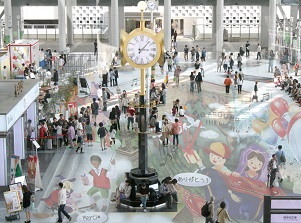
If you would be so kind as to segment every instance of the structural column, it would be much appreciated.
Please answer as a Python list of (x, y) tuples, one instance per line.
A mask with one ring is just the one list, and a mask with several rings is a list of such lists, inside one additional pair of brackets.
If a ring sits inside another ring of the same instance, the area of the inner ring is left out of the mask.
[(119, 14), (118, 16), (119, 11), (118, 4), (118, 0), (111, 0), (110, 17), (110, 33), (111, 45), (117, 48), (119, 48), (119, 38), (120, 40), (119, 31)]
[(171, 47), (171, 0), (164, 0), (164, 41), (165, 49), (166, 51), (170, 51)]
[(223, 16), (224, 4), (224, 0), (217, 0), (216, 13), (216, 58), (218, 59), (221, 54), (222, 49), (223, 45)]
[(124, 29), (125, 31), (125, 18), (124, 9), (124, 5), (119, 4), (122, 2), (119, 2), (118, 12), (119, 20), (119, 30)]
[(19, 6), (13, 6), (12, 9), (12, 31), (14, 39), (22, 39), (24, 31), (24, 24), (23, 11), (23, 7)]
[(58, 12), (59, 30), (59, 52), (63, 52), (66, 48), (66, 15), (65, 8), (66, 4), (65, 0), (58, 0)]
[(67, 0), (67, 6), (66, 4), (67, 12), (67, 44), (68, 46), (72, 46), (73, 44), (73, 35), (74, 37), (73, 25), (72, 21), (73, 19), (72, 8), (75, 4), (76, 6), (76, 0)]
[(269, 21), (270, 20), (269, 13), (269, 6), (261, 6), (261, 13), (260, 30), (260, 44), (262, 48), (268, 48), (269, 46), (270, 35), (269, 37), (270, 33), (271, 35), (269, 28), (270, 28)]
[(216, 42), (216, 20), (217, 22), (216, 13), (216, 7), (214, 4), (212, 7), (212, 44), (215, 44)]
[(5, 18), (5, 39), (4, 37), (5, 44), (9, 44), (12, 40), (13, 41), (12, 24), (12, 9), (11, 0), (4, 0), (4, 4)]
[(276, 0), (270, 0), (269, 3), (269, 36), (268, 49), (271, 50), (275, 51), (276, 32), (276, 17), (277, 9)]

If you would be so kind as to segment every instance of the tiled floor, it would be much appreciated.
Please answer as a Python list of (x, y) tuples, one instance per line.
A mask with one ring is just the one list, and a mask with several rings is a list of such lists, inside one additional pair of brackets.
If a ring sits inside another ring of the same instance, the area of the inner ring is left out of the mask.
[[(202, 206), (212, 193), (216, 199), (215, 207), (225, 199), (231, 217), (234, 222), (262, 222), (262, 198), (264, 194), (276, 195), (295, 195), (300, 194), (300, 176), (295, 173), (296, 168), (300, 169), (301, 154), (298, 149), (301, 124), (297, 116), (301, 110), (284, 92), (275, 87), (272, 81), (272, 74), (267, 72), (267, 60), (255, 61), (255, 53), (248, 59), (244, 58), (243, 70), (246, 76), (243, 85), (243, 93), (239, 96), (233, 88), (227, 96), (224, 92), (223, 80), (226, 74), (216, 72), (216, 66), (215, 59), (207, 58), (204, 81), (201, 93), (190, 93), (188, 76), (193, 69), (193, 64), (184, 62), (182, 57), (179, 64), (186, 69), (181, 75), (180, 87), (175, 87), (170, 72), (170, 84), (168, 88), (168, 105), (159, 107), (159, 114), (170, 114), (172, 100), (179, 99), (182, 106), (186, 106), (186, 116), (180, 119), (182, 124), (179, 147), (174, 149), (171, 145), (163, 147), (159, 139), (160, 134), (149, 134), (149, 166), (156, 168), (161, 180), (166, 176), (177, 176), (179, 183), (179, 196), (181, 203), (177, 205), (177, 212), (142, 213), (139, 209), (135, 212), (116, 212), (114, 203), (102, 197), (100, 193), (93, 196), (97, 205), (95, 209), (91, 209), (90, 198), (87, 193), (91, 187), (92, 178), (88, 174), (92, 167), (90, 160), (91, 155), (100, 156), (102, 160), (101, 167), (111, 170), (110, 192), (114, 191), (116, 187), (123, 179), (124, 173), (137, 166), (137, 136), (132, 132), (126, 130), (125, 117), (121, 116), (122, 129), (117, 137), (116, 144), (105, 151), (101, 151), (97, 138), (92, 148), (85, 146), (83, 154), (77, 154), (69, 149), (60, 149), (56, 151), (39, 153), (40, 165), (43, 175), (43, 184), (44, 190), (37, 192), (32, 222), (37, 223), (55, 222), (57, 217), (56, 210), (52, 210), (56, 186), (60, 180), (59, 176), (63, 176), (70, 181), (70, 195), (67, 207), (73, 218), (73, 222), (83, 222), (83, 216), (99, 215), (99, 220), (94, 222), (122, 222), (125, 218), (130, 222), (160, 222), (164, 223), (173, 222), (181, 223), (200, 222), (204, 221), (199, 212)], [(280, 187), (271, 189), (266, 187), (267, 175), (266, 166), (271, 154), (275, 152), (277, 144), (282, 144), (288, 160), (286, 168), (282, 170), (284, 181)], [(121, 69), (119, 82), (121, 90), (127, 90), (130, 96), (139, 91), (139, 84), (131, 86), (135, 78), (139, 78), (139, 70), (134, 70)], [(260, 158), (262, 166), (256, 171), (257, 177), (249, 178), (246, 174), (249, 158), (246, 157), (254, 151)], [(259, 100), (263, 99), (261, 94), (269, 92), (271, 99), (261, 102), (254, 102), (250, 101), (255, 80), (259, 80)], [(194, 179), (205, 180), (204, 175), (208, 175), (211, 182), (194, 184), (187, 182), (189, 174), (194, 174)], [(86, 77), (91, 86), (92, 95), (96, 91), (92, 84), (101, 82), (97, 75), (92, 74)], [(220, 141), (229, 148), (228, 156), (220, 157), (224, 150), (217, 146)], [(82, 105), (89, 104), (92, 100), (91, 96), (83, 97), (77, 101)], [(117, 103), (116, 88), (109, 88), (116, 95), (110, 100), (109, 109)], [(108, 112), (98, 115), (98, 121), (108, 122)], [(76, 47), (89, 49), (90, 44), (92, 52), (93, 43), (79, 43)], [(219, 172), (216, 158), (225, 162), (225, 167)], [(227, 44), (228, 49), (236, 49), (244, 43)], [(156, 71), (156, 82), (161, 83), (165, 77)], [(5, 215), (4, 203), (1, 202), (0, 223)], [(201, 170), (195, 160), (201, 160), (206, 168)], [(109, 204), (108, 212), (100, 212), (104, 204)], [(55, 43), (43, 43), (44, 49), (47, 45), (55, 47)], [(83, 178), (88, 175), (89, 183), (84, 183)], [(209, 53), (212, 48), (211, 44), (206, 44)], [(22, 213), (22, 222), (25, 215)]]

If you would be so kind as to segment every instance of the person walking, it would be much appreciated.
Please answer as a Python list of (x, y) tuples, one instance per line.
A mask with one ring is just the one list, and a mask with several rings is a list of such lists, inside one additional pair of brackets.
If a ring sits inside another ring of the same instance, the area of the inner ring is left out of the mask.
[(207, 218), (206, 216), (206, 220), (205, 223), (214, 223), (214, 197), (212, 196), (211, 195), (208, 207), (210, 214)]
[(7, 79), (7, 71), (6, 66), (4, 66), (2, 72), (3, 79)]
[(94, 126), (96, 126), (96, 120), (98, 115), (99, 105), (96, 101), (96, 98), (93, 98), (93, 103), (91, 105), (92, 115), (92, 119), (94, 122)]
[(232, 84), (232, 80), (230, 78), (228, 74), (225, 80), (224, 79), (224, 84), (226, 89), (226, 93), (229, 94), (230, 85)]
[(97, 45), (97, 40), (95, 38), (94, 45), (94, 57), (97, 53), (98, 48)]
[(237, 65), (238, 69), (240, 69), (242, 65), (242, 58), (240, 52), (237, 57)]
[(283, 167), (285, 164), (285, 153), (282, 149), (282, 145), (278, 145), (278, 151), (275, 153), (277, 158), (277, 162), (279, 166), (279, 167)]
[(104, 126), (102, 122), (99, 123), (99, 127), (97, 133), (97, 134), (100, 138), (100, 144), (102, 152), (104, 150), (106, 150), (105, 139), (105, 137), (108, 132), (106, 128)]
[(187, 63), (188, 59), (188, 55), (189, 47), (188, 49), (187, 45), (185, 45), (184, 50), (184, 59)]
[(206, 61), (206, 50), (204, 46), (201, 53), (201, 58), (205, 59), (203, 60)]
[(85, 152), (83, 152), (84, 134), (84, 131), (82, 122), (79, 121), (77, 125), (77, 140), (78, 146), (76, 150), (76, 154), (80, 149), (80, 152), (81, 154)]
[(246, 49), (246, 57), (249, 57), (250, 49), (250, 44), (248, 40), (245, 45)]
[(179, 77), (182, 70), (181, 70), (180, 66), (177, 66), (175, 72), (174, 70), (174, 74), (176, 85), (178, 88), (179, 86)]
[(273, 51), (274, 50), (271, 50), (269, 56), (269, 61), (268, 72), (274, 73), (273, 72), (273, 63), (275, 55)]
[(109, 69), (110, 81), (110, 87), (112, 87), (114, 85), (114, 81), (115, 77), (114, 76), (114, 72), (112, 68)]
[(226, 208), (226, 204), (223, 200), (220, 204), (220, 206), (217, 210), (217, 222), (220, 223), (226, 223), (227, 221), (231, 221), (232, 223), (232, 220), (231, 220), (227, 211), (225, 208)]
[(71, 122), (69, 122), (68, 125), (69, 126), (68, 129), (67, 133), (68, 137), (68, 140), (70, 144), (70, 149), (74, 149), (74, 141), (72, 140), (75, 140), (75, 130)]
[(24, 185), (22, 186), (23, 196), (23, 209), (26, 214), (26, 221), (23, 223), (29, 223), (31, 222), (30, 217), (30, 211), (31, 199), (32, 193), (31, 193), (26, 185)]
[(278, 173), (278, 164), (276, 154), (273, 154), (271, 159), (268, 164), (268, 169), (270, 180), (269, 184), (270, 188), (274, 187), (273, 183), (274, 183), (276, 176), (277, 171)]
[(241, 73), (238, 74), (237, 82), (238, 90), (238, 94), (241, 94), (242, 87), (243, 81)]
[(195, 74), (194, 76), (195, 72), (194, 70), (192, 73), (191, 71), (190, 78), (190, 92), (194, 93), (192, 92), (194, 92), (195, 78)]
[(195, 61), (195, 57), (196, 51), (194, 47), (192, 47), (191, 52), (191, 62), (194, 62)]
[(58, 206), (59, 204), (58, 211), (58, 221), (56, 222), (62, 222), (62, 218), (61, 213), (63, 213), (67, 218), (67, 220), (68, 218), (70, 223), (72, 219), (70, 215), (64, 210), (67, 200), (67, 196), (66, 189), (64, 187), (62, 182), (59, 183), (58, 201)]
[(115, 81), (114, 86), (118, 86), (118, 80), (119, 76), (118, 71), (116, 67), (113, 68), (114, 74), (114, 79), (115, 77), (114, 81), (114, 83)]
[(259, 43), (258, 42), (257, 51), (257, 56), (256, 60), (259, 60), (259, 57), (261, 61), (261, 47)]
[(107, 111), (107, 106), (108, 94), (110, 93), (108, 93), (106, 88), (102, 88), (102, 95), (103, 109), (101, 110), (106, 111)]
[(257, 96), (258, 88), (258, 81), (256, 81), (254, 87), (254, 92), (257, 103), (258, 101), (258, 94)]
[(28, 119), (26, 127), (27, 141), (27, 150), (32, 150), (32, 142), (31, 140), (32, 132), (34, 132), (35, 128), (31, 126), (32, 120), (30, 119)]
[(173, 146), (178, 146), (179, 142), (179, 140), (178, 136), (180, 132), (180, 126), (179, 119), (176, 118), (175, 121), (175, 123), (173, 123), (171, 128), (173, 136)]
[(197, 77), (196, 75), (195, 81), (197, 86), (198, 94), (201, 90), (201, 82), (203, 82), (201, 72), (198, 72)]

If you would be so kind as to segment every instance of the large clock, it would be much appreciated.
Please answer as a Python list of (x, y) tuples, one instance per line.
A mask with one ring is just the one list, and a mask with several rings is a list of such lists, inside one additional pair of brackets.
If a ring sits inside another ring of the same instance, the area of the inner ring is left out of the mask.
[(158, 10), (158, 1), (156, 0), (149, 0), (145, 2), (147, 3), (147, 8), (149, 11), (153, 11)]
[(125, 33), (126, 32), (121, 33), (122, 38), (122, 53), (125, 60), (127, 62), (134, 67), (140, 68), (142, 69), (150, 67), (154, 65), (158, 62), (161, 63), (162, 52), (163, 47), (162, 40), (163, 32), (156, 35), (152, 30), (144, 28), (144, 31), (137, 29), (133, 31), (129, 34)]

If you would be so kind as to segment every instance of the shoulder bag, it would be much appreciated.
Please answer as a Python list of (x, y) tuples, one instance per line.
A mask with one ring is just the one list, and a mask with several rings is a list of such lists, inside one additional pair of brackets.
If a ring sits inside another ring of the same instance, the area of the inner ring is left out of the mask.
[[(220, 210), (220, 211), (217, 215), (217, 219), (219, 215), (224, 209)], [(215, 222), (215, 223), (219, 223), (218, 220), (218, 218)]]

